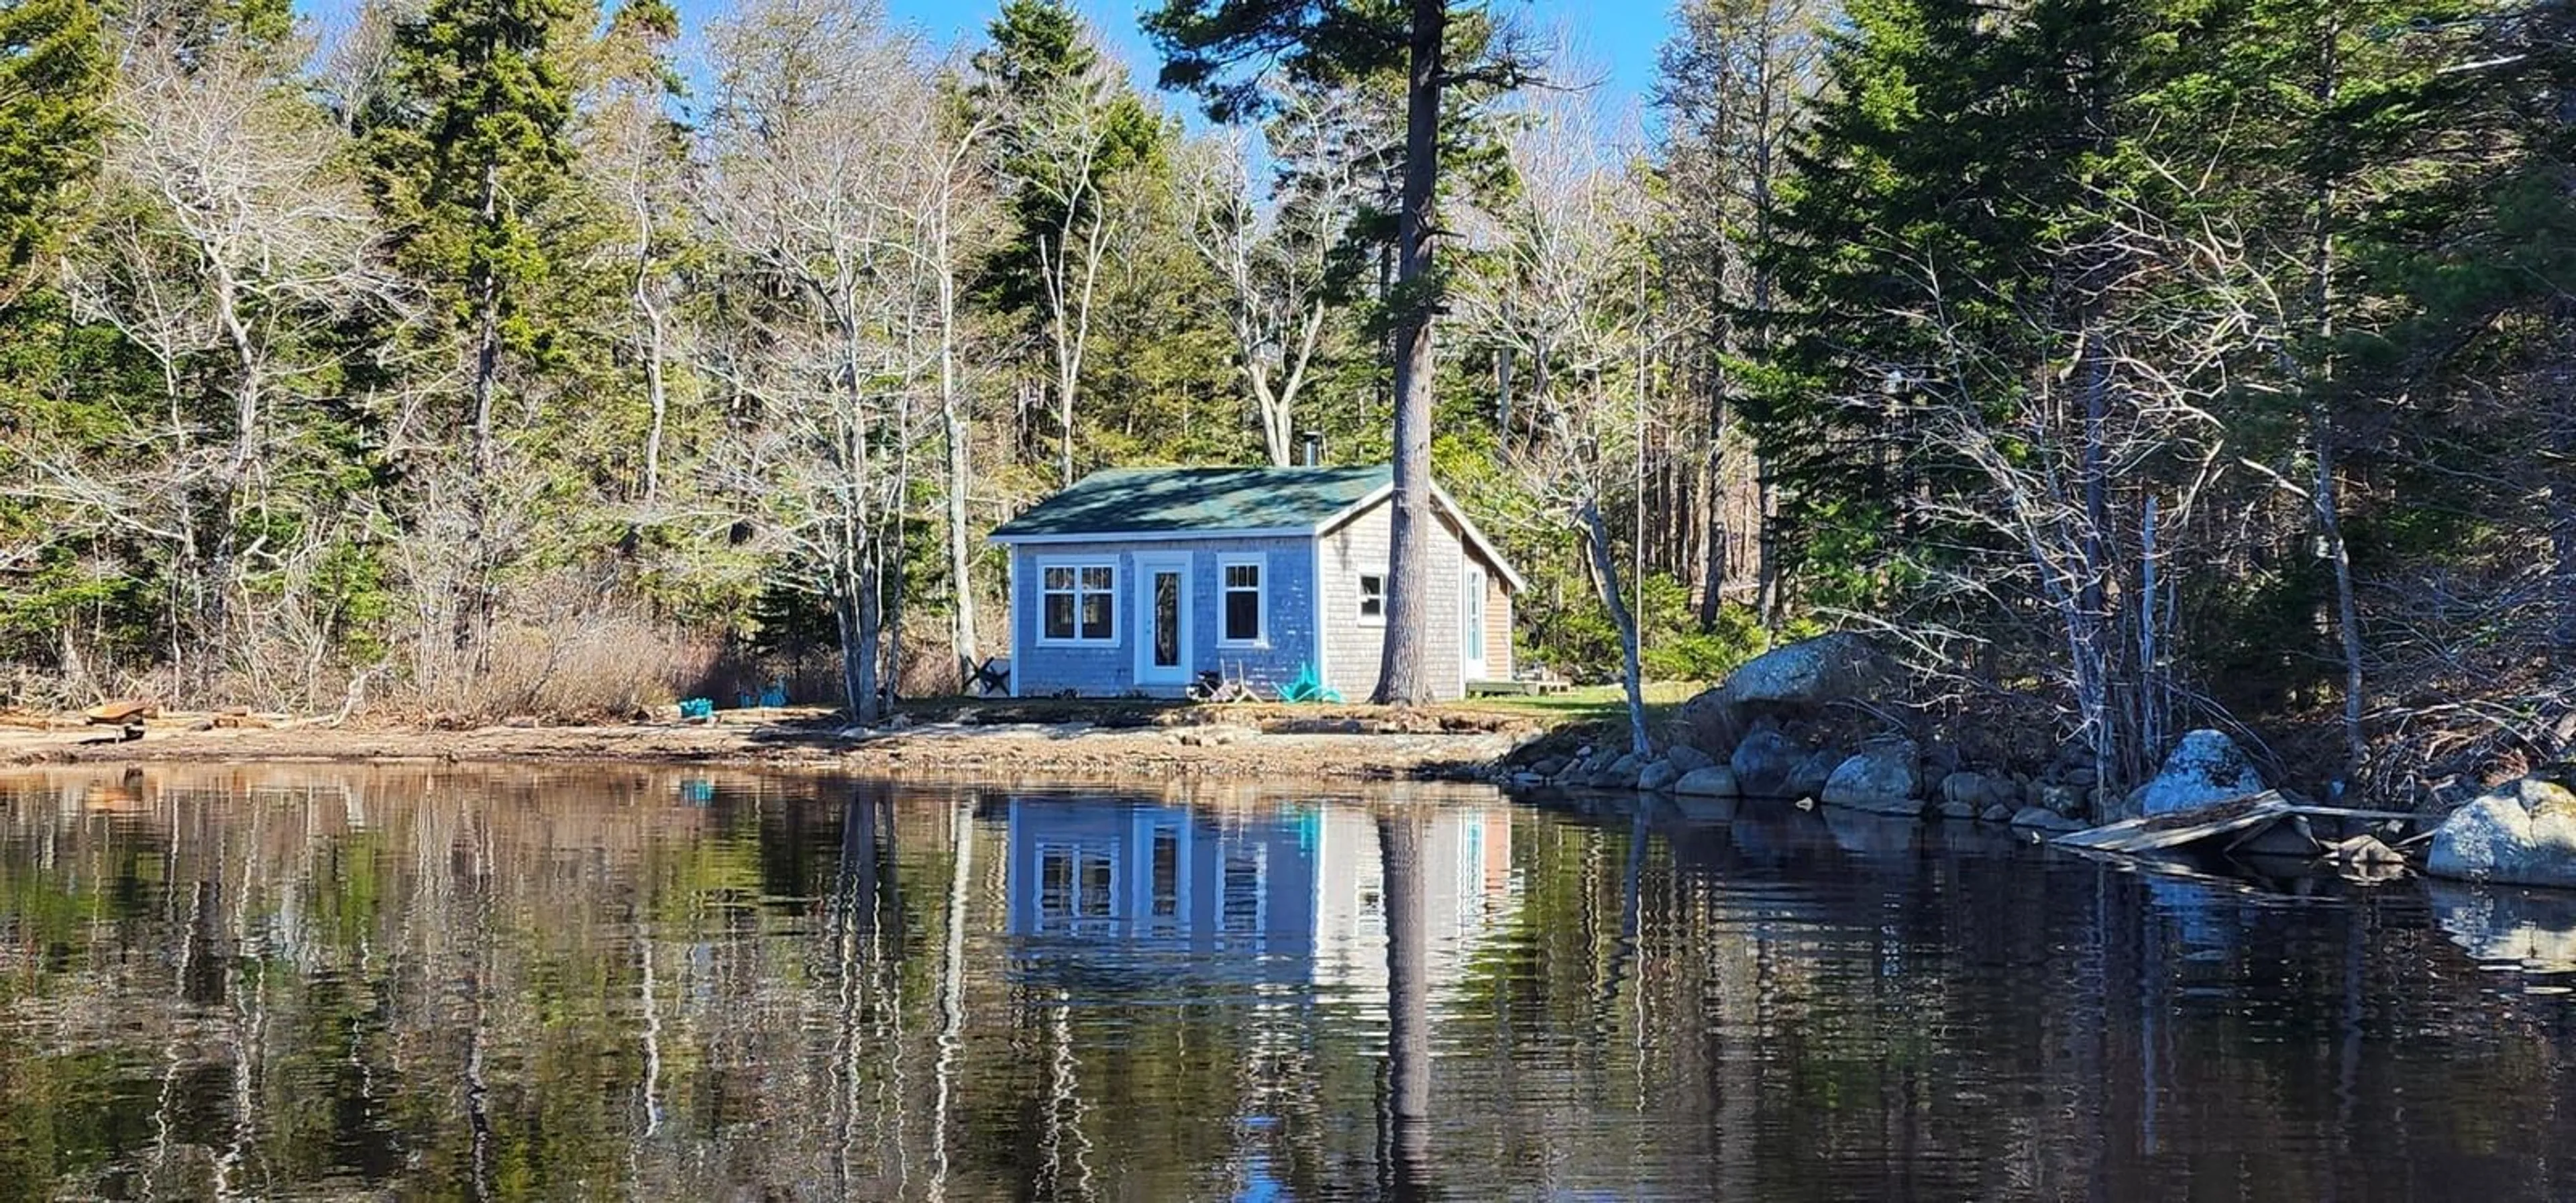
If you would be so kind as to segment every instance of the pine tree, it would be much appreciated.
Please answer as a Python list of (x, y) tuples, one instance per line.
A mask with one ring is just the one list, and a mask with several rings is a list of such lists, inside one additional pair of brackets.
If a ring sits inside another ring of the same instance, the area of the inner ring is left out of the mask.
[(74, 186), (94, 168), (100, 119), (98, 107), (108, 68), (96, 0), (6, 0), (0, 3), (0, 309), (30, 281), (29, 268), (60, 242), (74, 197)]
[(563, 239), (576, 190), (570, 177), (573, 152), (568, 136), (577, 85), (568, 50), (595, 24), (596, 6), (588, 0), (436, 0), (419, 20), (403, 26), (396, 38), (398, 113), (365, 130), (383, 204), (406, 237), (400, 259), (439, 301), (438, 328), (464, 346), (467, 401), (463, 423), (477, 475), (490, 472), (498, 451), (495, 419), (510, 359), (542, 366), (557, 357), (565, 313), (544, 302), (578, 249)]

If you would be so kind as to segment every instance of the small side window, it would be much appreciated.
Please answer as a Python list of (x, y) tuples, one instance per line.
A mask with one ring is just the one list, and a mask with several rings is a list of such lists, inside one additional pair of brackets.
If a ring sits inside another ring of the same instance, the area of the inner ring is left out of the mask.
[(1221, 604), (1221, 643), (1253, 644), (1260, 642), (1266, 635), (1264, 561), (1259, 559), (1229, 559), (1220, 562)]
[(1385, 578), (1383, 574), (1371, 573), (1358, 576), (1358, 618), (1364, 624), (1373, 625), (1383, 623), (1385, 616)]

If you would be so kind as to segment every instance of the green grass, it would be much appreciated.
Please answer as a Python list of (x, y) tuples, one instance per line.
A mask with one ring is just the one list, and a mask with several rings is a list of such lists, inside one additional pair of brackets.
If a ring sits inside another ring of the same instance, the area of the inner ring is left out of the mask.
[[(1468, 709), (1524, 713), (1557, 725), (1625, 723), (1625, 690), (1617, 684), (1579, 687), (1551, 695), (1511, 695), (1475, 698), (1455, 705)], [(1642, 688), (1649, 723), (1661, 723), (1682, 703), (1705, 689), (1704, 682), (1646, 682)]]

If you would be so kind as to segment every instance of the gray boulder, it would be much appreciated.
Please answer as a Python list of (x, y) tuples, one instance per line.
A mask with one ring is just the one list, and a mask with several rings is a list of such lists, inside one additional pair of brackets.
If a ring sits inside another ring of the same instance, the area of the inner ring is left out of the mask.
[(2473, 881), (2576, 888), (2576, 793), (2553, 782), (2527, 777), (2490, 792), (2452, 813), (2435, 833), (2427, 856), (2426, 871), (2430, 875)]
[(1978, 813), (1976, 806), (1970, 803), (1958, 801), (1945, 801), (1940, 806), (1938, 812), (1941, 818), (1948, 821), (1967, 821), (1975, 819)]
[(1863, 636), (1845, 631), (1775, 648), (1737, 668), (1725, 681), (1686, 701), (1676, 712), (1673, 728), (1677, 740), (1714, 753), (1737, 745), (1753, 721), (1768, 716), (1808, 716), (1837, 701), (1878, 699), (1898, 690), (1904, 681), (1902, 668)]
[(1874, 698), (1890, 690), (1901, 676), (1894, 663), (1861, 634), (1838, 632), (1772, 649), (1737, 668), (1722, 686), (1727, 701), (1740, 710), (1812, 709), (1837, 700)]
[(2015, 813), (2012, 806), (2000, 802), (1987, 808), (1978, 815), (1981, 821), (1998, 824), (2008, 823)]
[(1821, 800), (1828, 805), (1885, 814), (1919, 815), (1924, 811), (1917, 746), (1908, 741), (1891, 741), (1871, 745), (1843, 761), (1833, 772), (1821, 791)]
[(2187, 733), (2166, 760), (2160, 771), (2139, 796), (2140, 814), (2150, 816), (2185, 810), (2264, 790), (2264, 782), (2248, 757), (2224, 733), (2203, 729)]
[(1780, 732), (1766, 728), (1753, 730), (1735, 749), (1728, 764), (1744, 796), (1761, 798), (1801, 796), (1787, 792), (1805, 750)]
[(1569, 766), (1569, 760), (1560, 756), (1549, 756), (1537, 761), (1529, 766), (1529, 771), (1541, 777), (1553, 778), (1564, 772)]
[(1718, 798), (1733, 798), (1738, 796), (1737, 782), (1732, 770), (1722, 765), (1711, 765), (1685, 774), (1672, 784), (1672, 792), (1684, 796)]
[(1684, 774), (1670, 759), (1659, 759), (1639, 769), (1637, 780), (1637, 789), (1649, 791), (1666, 790)]
[(1683, 775), (1713, 766), (1717, 763), (1715, 758), (1702, 750), (1686, 745), (1676, 745), (1667, 750), (1666, 759)]

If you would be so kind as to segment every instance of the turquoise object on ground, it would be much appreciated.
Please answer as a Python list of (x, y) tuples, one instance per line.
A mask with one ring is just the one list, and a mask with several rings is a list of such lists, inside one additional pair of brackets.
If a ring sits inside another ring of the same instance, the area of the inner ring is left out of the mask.
[(713, 716), (715, 708), (714, 702), (707, 698), (693, 698), (683, 700), (678, 704), (681, 718), (708, 718)]
[(1344, 700), (1337, 691), (1323, 684), (1314, 666), (1310, 663), (1301, 666), (1300, 674), (1287, 685), (1279, 689), (1281, 701), (1293, 703), (1309, 702), (1339, 704)]

